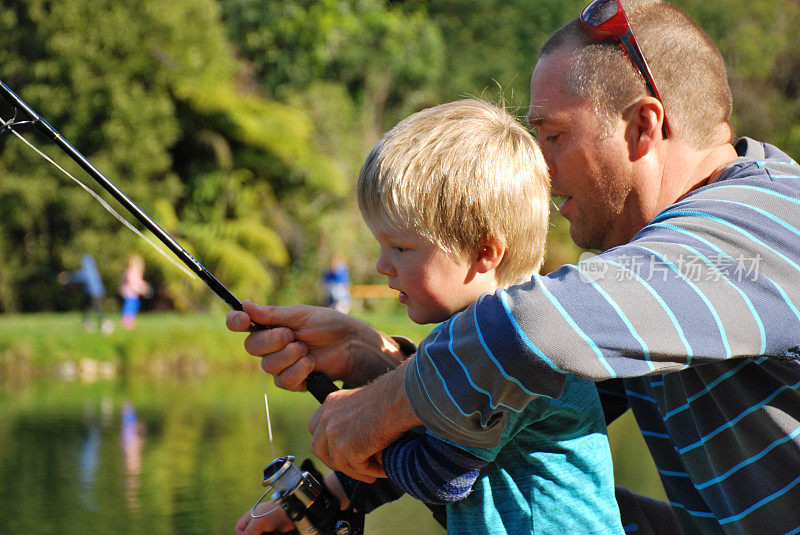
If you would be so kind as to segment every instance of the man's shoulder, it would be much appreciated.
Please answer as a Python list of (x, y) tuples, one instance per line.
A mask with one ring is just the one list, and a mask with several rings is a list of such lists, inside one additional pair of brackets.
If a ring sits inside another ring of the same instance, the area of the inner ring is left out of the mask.
[(682, 243), (686, 241), (696, 244), (698, 240), (715, 251), (740, 246), (747, 247), (776, 241), (797, 243), (800, 236), (800, 166), (790, 157), (773, 146), (744, 137), (735, 145), (739, 156), (720, 171), (712, 182), (694, 190), (663, 210), (638, 233), (628, 245), (635, 247), (643, 242)]
[(742, 211), (749, 212), (753, 209), (771, 212), (783, 205), (791, 206), (793, 212), (800, 202), (800, 165), (787, 155), (774, 146), (747, 138), (741, 138), (735, 145), (739, 157), (725, 166), (709, 184), (692, 191), (658, 215), (655, 220), (676, 214), (689, 214), (709, 210), (714, 213), (723, 214), (735, 214)]
[[(736, 181), (752, 182), (753, 185), (768, 189), (783, 190), (787, 193), (800, 196), (800, 165), (789, 156), (775, 146), (744, 137), (740, 139), (735, 145), (738, 157), (727, 165), (718, 175), (714, 181), (704, 188), (700, 188), (697, 193), (713, 194), (716, 188), (730, 186)], [(742, 189), (741, 194), (747, 194)]]

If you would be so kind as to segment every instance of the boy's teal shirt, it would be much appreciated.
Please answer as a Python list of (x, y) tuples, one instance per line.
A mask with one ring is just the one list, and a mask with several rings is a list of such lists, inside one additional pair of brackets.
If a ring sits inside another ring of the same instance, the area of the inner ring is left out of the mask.
[(569, 375), (562, 396), (557, 399), (542, 397), (532, 400), (521, 413), (510, 412), (500, 442), (492, 449), (457, 446), (490, 463), (482, 470), (470, 496), (447, 506), (448, 533), (455, 534), (600, 534), (621, 534), (623, 530), (614, 493), (613, 468), (602, 410), (594, 383)]

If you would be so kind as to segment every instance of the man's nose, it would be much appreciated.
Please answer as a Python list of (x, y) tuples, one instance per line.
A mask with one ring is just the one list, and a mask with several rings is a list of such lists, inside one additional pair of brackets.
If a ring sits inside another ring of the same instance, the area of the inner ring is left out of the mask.
[(550, 151), (543, 150), (542, 153), (543, 156), (548, 169), (549, 174), (552, 179), (557, 173), (557, 167), (555, 161), (553, 157), (550, 153)]

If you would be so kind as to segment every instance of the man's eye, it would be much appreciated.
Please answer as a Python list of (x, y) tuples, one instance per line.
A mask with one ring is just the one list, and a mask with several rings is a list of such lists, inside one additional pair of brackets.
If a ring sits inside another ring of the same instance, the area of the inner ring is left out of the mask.
[(551, 143), (556, 142), (557, 140), (560, 136), (560, 134), (551, 134), (544, 137), (544, 140)]

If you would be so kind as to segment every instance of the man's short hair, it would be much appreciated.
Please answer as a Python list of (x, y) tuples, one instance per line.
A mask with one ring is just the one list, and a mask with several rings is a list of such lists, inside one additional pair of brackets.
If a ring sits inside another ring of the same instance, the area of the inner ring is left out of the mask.
[[(657, 0), (628, 0), (623, 2), (630, 25), (650, 68), (662, 99), (671, 134), (681, 138), (696, 148), (700, 149), (732, 141), (734, 131), (731, 123), (732, 101), (724, 60), (711, 38), (684, 12), (671, 4)], [(566, 47), (572, 47), (574, 60), (570, 74), (565, 82), (565, 89), (574, 95), (592, 100), (598, 115), (606, 126), (638, 98), (649, 94), (641, 75), (616, 40), (595, 41), (579, 20), (575, 19), (555, 32), (540, 49), (539, 58)]]
[(500, 240), (506, 247), (504, 258), (496, 269), (497, 281), (504, 285), (519, 282), (537, 272), (543, 260), (549, 212), (549, 179), (546, 164), (536, 142), (526, 128), (505, 110), (479, 100), (468, 99), (453, 102), (420, 111), (400, 122), (373, 147), (361, 169), (357, 186), (359, 206), (365, 220), (372, 231), (389, 230), (415, 233), (457, 258), (471, 259), (488, 240)]

